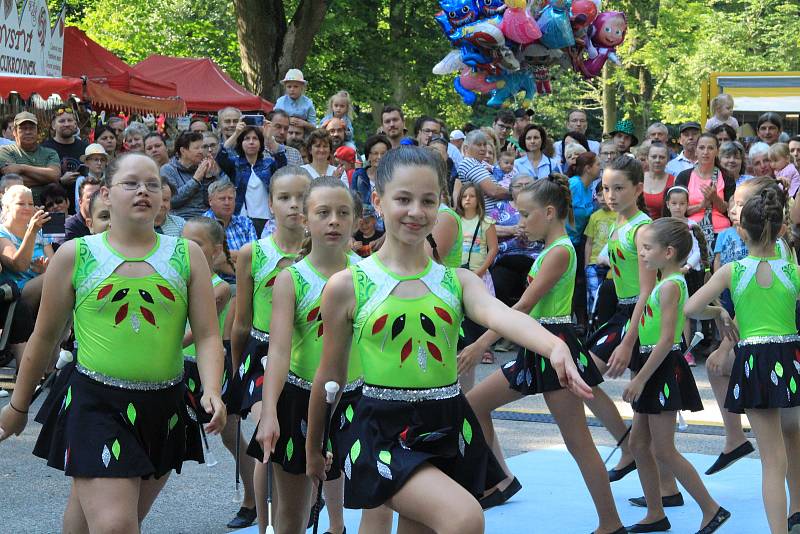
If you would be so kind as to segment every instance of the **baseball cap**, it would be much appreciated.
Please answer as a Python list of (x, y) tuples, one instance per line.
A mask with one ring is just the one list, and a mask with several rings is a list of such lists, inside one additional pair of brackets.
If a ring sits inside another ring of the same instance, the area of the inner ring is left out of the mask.
[(341, 146), (337, 148), (334, 154), (335, 157), (340, 160), (349, 163), (355, 163), (356, 156), (356, 152), (352, 147), (346, 146)]
[(695, 129), (700, 130), (702, 129), (699, 123), (694, 121), (683, 122), (679, 127), (679, 133), (681, 133), (686, 130), (694, 128)]
[(363, 207), (362, 218), (371, 217), (376, 217), (377, 219), (377, 215), (376, 211), (373, 206), (369, 205)]
[(463, 131), (456, 129), (458, 130), (453, 130), (450, 135), (450, 139), (451, 141), (456, 140), (462, 140), (466, 137)]
[(26, 122), (31, 122), (38, 126), (38, 121), (35, 115), (29, 112), (20, 112), (15, 116), (14, 121), (14, 126), (16, 127)]

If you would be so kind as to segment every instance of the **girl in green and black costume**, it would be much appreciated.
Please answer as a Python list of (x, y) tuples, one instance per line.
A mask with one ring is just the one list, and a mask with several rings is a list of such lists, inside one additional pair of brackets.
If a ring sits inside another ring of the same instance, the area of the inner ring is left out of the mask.
[(381, 159), (373, 205), (383, 214), (387, 239), (379, 251), (347, 271), (333, 275), (323, 291), (321, 311), (325, 331), (339, 334), (324, 338), (322, 360), (312, 383), (306, 449), (307, 474), (321, 480), (325, 477), (325, 460), (320, 451), (325, 407), (324, 383), (331, 380), (346, 384), (350, 343), (359, 347), (365, 385), (349, 426), (338, 440), (345, 476), (345, 507), (370, 509), (385, 504), (400, 514), (401, 529), (419, 529), (421, 525), (435, 531), (475, 533), (484, 531), (483, 512), (475, 498), (504, 477), (483, 437), (480, 426), (457, 383), (456, 345), (460, 323), (464, 315), (539, 353), (549, 356), (563, 384), (583, 396), (590, 396), (590, 388), (582, 381), (565, 343), (549, 333), (527, 315), (510, 310), (488, 294), (481, 280), (467, 270), (447, 268), (430, 260), (422, 246), (436, 221), (440, 195), (436, 161), (424, 148), (402, 147), (390, 151)]
[[(307, 256), (278, 275), (275, 286), (271, 336), (261, 420), (247, 453), (264, 462), (264, 449), (269, 450), (278, 495), (292, 495), (291, 499), (278, 499), (275, 522), (288, 532), (302, 531), (306, 524), (312, 502), (312, 480), (306, 476), (305, 445), (310, 389), (321, 357), (324, 332), (320, 307), (322, 291), (330, 276), (361, 260), (359, 256), (349, 252), (348, 246), (356, 219), (352, 196), (339, 178), (321, 177), (314, 181), (304, 204), (312, 248)], [(332, 417), (331, 443), (335, 444), (340, 431), (346, 429), (353, 417), (355, 405), (361, 395), (362, 375), (357, 346), (353, 345), (350, 350), (356, 354), (350, 362), (341, 400)], [(340, 492), (338, 502), (326, 493), (331, 525), (329, 532), (341, 534), (344, 529)], [(329, 482), (339, 478), (340, 473), (334, 445), (334, 468), (327, 473)]]
[(692, 248), (692, 235), (685, 222), (670, 216), (657, 220), (640, 231), (638, 237), (640, 263), (651, 271), (660, 273), (660, 280), (647, 298), (638, 331), (640, 346), (640, 367), (623, 393), (623, 400), (633, 403), (634, 417), (630, 440), (630, 447), (636, 460), (647, 507), (647, 514), (640, 523), (627, 527), (629, 532), (653, 532), (670, 530), (670, 524), (665, 514), (661, 498), (659, 470), (655, 460), (668, 468), (701, 507), (703, 514), (698, 531), (702, 534), (714, 532), (730, 517), (730, 513), (722, 507), (711, 497), (693, 466), (676, 450), (674, 440), (676, 412), (680, 410), (700, 411), (703, 407), (691, 370), (682, 355), (682, 333), (685, 320), (683, 309), (688, 297), (687, 285), (681, 270)]
[[(561, 387), (554, 370), (545, 357), (521, 348), (515, 361), (509, 362), (470, 391), (467, 397), (479, 420), (485, 435), (492, 443), (495, 454), (506, 472), (506, 479), (480, 501), (483, 509), (502, 504), (522, 487), (505, 464), (491, 421), (491, 413), (494, 409), (524, 397), (541, 393), (554, 416), (569, 450), (579, 467), (596, 506), (599, 522), (596, 532), (603, 534), (624, 532), (614, 502), (604, 465), (595, 447), (587, 426), (582, 401)], [(544, 241), (545, 247), (530, 270), (528, 287), (514, 308), (529, 314), (553, 334), (566, 342), (581, 376), (588, 385), (594, 386), (602, 382), (602, 376), (576, 336), (572, 322), (572, 303), (577, 265), (576, 252), (566, 232), (566, 221), (572, 222), (571, 195), (568, 182), (562, 175), (551, 175), (535, 182), (517, 195), (517, 204), (520, 214), (520, 226), (530, 241)], [(477, 364), (482, 354), (500, 337), (490, 330), (460, 353), (460, 372)]]
[[(788, 449), (782, 433), (796, 425), (800, 403), (800, 345), (795, 316), (795, 306), (800, 294), (800, 267), (780, 256), (775, 243), (783, 229), (784, 193), (777, 188), (769, 187), (747, 200), (739, 213), (739, 232), (749, 251), (748, 257), (727, 264), (717, 271), (705, 285), (690, 298), (685, 308), (686, 314), (697, 319), (718, 319), (727, 335), (733, 324), (724, 308), (707, 305), (725, 289), (730, 289), (738, 326), (738, 338), (725, 406), (730, 412), (747, 414), (758, 444), (762, 469), (762, 492), (767, 519), (771, 533), (787, 533), (787, 509), (786, 486), (787, 466), (794, 473), (799, 451)], [(797, 522), (796, 513), (789, 518), (790, 525)]]
[[(639, 207), (644, 177), (642, 167), (636, 159), (621, 155), (605, 169), (602, 178), (604, 199), (609, 208), (618, 214), (607, 244), (613, 282), (618, 300), (617, 309), (613, 316), (588, 339), (587, 344), (589, 351), (601, 373), (617, 379), (628, 368), (634, 371), (638, 369), (638, 326), (644, 309), (645, 301), (655, 283), (655, 273), (647, 270), (639, 263), (636, 242), (638, 231), (652, 220)], [(594, 400), (586, 403), (618, 442), (626, 435), (627, 429), (614, 403), (600, 387), (594, 387)], [(616, 467), (609, 471), (609, 478), (613, 483), (636, 468), (626, 440), (621, 443), (622, 453)], [(678, 492), (673, 479), (666, 479), (672, 481), (665, 494), (670, 495)]]
[[(24, 356), (11, 402), (0, 412), (0, 440), (22, 431), (26, 423), (30, 398), (72, 310), (78, 349), (76, 368), (70, 379), (63, 399), (44, 424), (34, 452), (73, 479), (72, 491), (64, 517), (64, 532), (136, 532), (173, 469), (180, 471), (183, 460), (203, 461), (202, 447), (195, 415), (184, 401), (182, 342), (187, 316), (194, 332), (200, 376), (207, 385), (199, 404), (211, 418), (205, 429), (215, 434), (225, 425), (225, 409), (219, 394), (222, 375), (222, 346), (215, 320), (210, 272), (200, 248), (186, 240), (155, 234), (152, 224), (161, 203), (161, 182), (157, 166), (147, 156), (132, 154), (117, 158), (108, 169), (102, 192), (104, 202), (110, 205), (111, 225), (107, 232), (70, 241), (57, 250), (46, 275), (41, 307), (49, 312), (40, 315)], [(63, 283), (71, 272), (71, 284)]]
[[(278, 170), (271, 178), (269, 201), (276, 228), (274, 233), (268, 237), (244, 246), (238, 252), (236, 268), (237, 278), (236, 314), (231, 333), (232, 361), (233, 369), (238, 369), (235, 380), (239, 380), (243, 398), (240, 407), (241, 416), (245, 417), (252, 410), (257, 422), (261, 415), (262, 386), (264, 379), (264, 367), (269, 345), (269, 333), (271, 325), (273, 288), (279, 273), (296, 262), (302, 247), (304, 236), (303, 204), (311, 179), (305, 170), (296, 166), (287, 166)], [(265, 510), (260, 509), (265, 506), (266, 478), (266, 468), (264, 464), (254, 463), (254, 486), (258, 516), (265, 518)]]

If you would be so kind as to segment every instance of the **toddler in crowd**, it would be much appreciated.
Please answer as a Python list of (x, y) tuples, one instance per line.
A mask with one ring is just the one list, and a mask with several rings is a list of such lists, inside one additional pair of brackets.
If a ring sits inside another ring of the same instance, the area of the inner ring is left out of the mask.
[(284, 111), (289, 115), (291, 124), (301, 126), (307, 129), (315, 129), (317, 126), (316, 111), (313, 103), (311, 99), (304, 95), (307, 83), (304, 79), (302, 71), (298, 69), (289, 69), (281, 83), (284, 86), (285, 94), (279, 98), (275, 104), (274, 109), (279, 109)]
[(352, 142), (354, 137), (354, 131), (352, 121), (354, 112), (351, 98), (348, 91), (341, 90), (328, 99), (326, 114), (320, 124), (325, 124), (330, 118), (338, 118), (344, 122), (346, 128), (345, 141)]
[(355, 170), (357, 158), (356, 151), (351, 147), (343, 145), (336, 149), (334, 156), (336, 165), (343, 167), (344, 171), (342, 175), (342, 180), (346, 181), (346, 186), (351, 187), (353, 174)]
[(606, 245), (613, 225), (616, 220), (616, 214), (609, 209), (604, 200), (602, 189), (602, 183), (598, 183), (596, 190), (596, 199), (600, 208), (591, 215), (584, 233), (586, 237), (585, 248), (585, 265), (587, 309), (590, 314), (593, 309), (597, 291), (611, 268), (598, 262), (598, 257)]
[(352, 249), (362, 257), (369, 257), (372, 253), (372, 244), (384, 235), (384, 232), (377, 228), (377, 220), (375, 211), (372, 206), (364, 206), (363, 213), (358, 223), (358, 229), (353, 236), (353, 241)]
[(514, 169), (514, 162), (516, 158), (516, 153), (513, 151), (504, 151), (501, 152), (493, 169), (493, 173), (495, 180), (504, 188), (509, 189), (511, 180), (518, 172)]
[(86, 218), (86, 224), (89, 229), (91, 234), (98, 234), (107, 230), (110, 223), (110, 212), (108, 206), (102, 200), (101, 193), (99, 190), (94, 192), (90, 198), (89, 207), (90, 217)]
[(739, 124), (736, 118), (732, 116), (734, 105), (734, 99), (730, 94), (722, 93), (711, 100), (711, 109), (713, 116), (706, 121), (705, 130), (710, 130), (722, 124), (727, 124), (735, 130), (739, 128)]
[(776, 143), (770, 147), (768, 154), (770, 166), (774, 172), (775, 178), (783, 183), (784, 189), (788, 192), (789, 198), (794, 198), (800, 186), (800, 174), (794, 164), (789, 149), (789, 145), (785, 143)]

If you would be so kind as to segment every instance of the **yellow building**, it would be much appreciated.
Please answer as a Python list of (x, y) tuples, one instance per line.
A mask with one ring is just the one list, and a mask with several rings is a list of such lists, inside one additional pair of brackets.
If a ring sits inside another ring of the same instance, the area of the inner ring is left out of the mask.
[[(701, 83), (701, 124), (705, 124), (706, 120), (711, 116), (710, 103), (713, 98), (723, 92), (731, 95), (734, 99), (734, 115), (742, 127), (748, 123), (754, 128), (759, 115), (768, 111), (778, 112), (784, 119), (784, 131), (791, 134), (798, 134), (798, 118), (800, 114), (800, 72), (712, 72), (707, 80)], [(741, 132), (745, 134), (754, 135), (749, 132)]]

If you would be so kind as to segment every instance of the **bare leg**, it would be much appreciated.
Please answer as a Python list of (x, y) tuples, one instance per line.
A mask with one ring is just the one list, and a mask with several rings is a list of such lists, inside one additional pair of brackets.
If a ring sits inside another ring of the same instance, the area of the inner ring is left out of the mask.
[(637, 463), (638, 472), (647, 505), (647, 514), (639, 523), (650, 523), (658, 521), (664, 518), (665, 514), (662, 504), (660, 492), (659, 471), (653, 454), (651, 430), (649, 424), (649, 420), (646, 414), (635, 413), (630, 438), (630, 447)]
[(721, 373), (708, 372), (708, 378), (717, 403), (720, 410), (725, 431), (725, 443), (722, 453), (729, 453), (745, 442), (747, 438), (743, 430), (741, 415), (730, 412), (724, 406), (730, 379), (730, 374), (734, 358), (732, 347), (732, 343), (725, 337), (721, 342), (719, 348), (713, 352), (711, 358), (718, 353), (725, 355), (725, 362), (721, 369)]
[(380, 506), (373, 509), (364, 509), (362, 512), (359, 530), (359, 534), (391, 534), (393, 513), (391, 509), (386, 506)]
[(787, 482), (789, 493), (789, 516), (800, 511), (800, 458), (797, 456), (800, 451), (800, 408), (788, 408), (781, 410), (781, 425), (784, 443), (787, 456)]
[[(647, 415), (652, 439), (652, 446), (658, 460), (672, 471), (680, 482), (702, 509), (703, 515), (700, 525), (700, 529), (714, 518), (720, 506), (711, 496), (694, 467), (679, 453), (675, 447), (674, 441), (676, 412), (670, 411), (655, 415)], [(785, 508), (785, 499), (784, 502), (784, 529), (786, 525)]]
[(75, 482), (72, 482), (71, 490), (63, 517), (62, 528), (63, 534), (89, 534), (89, 528), (78, 498)]
[(292, 497), (279, 500), (275, 508), (275, 525), (277, 534), (304, 534), (312, 504), (312, 481), (304, 475), (295, 475), (287, 473), (277, 464), (273, 464), (273, 474), (276, 493)]
[(504, 458), (503, 453), (493, 427), (491, 413), (494, 409), (520, 399), (524, 396), (509, 388), (507, 380), (501, 371), (497, 370), (481, 382), (468, 393), (467, 398), (480, 424), (486, 441), (491, 447), (506, 476), (505, 480), (495, 487), (501, 491), (510, 485), (514, 477), (507, 465)]
[(439, 470), (428, 464), (423, 464), (386, 504), (397, 512), (404, 523), (409, 520), (427, 528), (404, 528), (401, 532), (430, 532), (431, 530), (437, 534), (484, 534), (484, 518), (482, 509), (474, 497), (461, 486)]
[(139, 492), (138, 512), (138, 519), (140, 526), (143, 521), (149, 512), (156, 499), (167, 482), (169, 478), (170, 472), (158, 479), (153, 479), (141, 480)]
[(141, 479), (137, 478), (73, 478), (77, 495), (91, 534), (111, 533), (128, 534), (139, 534), (139, 528), (138, 511)]
[(323, 484), (323, 492), (329, 519), (329, 527), (326, 531), (336, 534), (341, 534), (345, 527), (343, 513), (344, 485), (344, 476), (331, 481), (325, 481)]
[(466, 394), (471, 391), (475, 384), (475, 368), (461, 375), (459, 375), (458, 380), (464, 393)]
[[(620, 440), (627, 431), (627, 427), (614, 403), (606, 393), (598, 386), (592, 388), (594, 397), (591, 401), (584, 401), (594, 415), (601, 421), (604, 426), (612, 435), (617, 442)], [(620, 448), (622, 452), (621, 456), (615, 468), (622, 468), (634, 461), (628, 445), (629, 440), (627, 437), (622, 443)], [(608, 368), (607, 364), (592, 354), (591, 355), (601, 373), (605, 374)]]
[(566, 389), (544, 393), (545, 400), (558, 425), (568, 450), (578, 465), (585, 483), (592, 497), (600, 521), (596, 532), (603, 533), (612, 532), (619, 529), (622, 525), (616, 509), (606, 470), (601, 458), (594, 444), (586, 423), (585, 415), (581, 401)]
[(786, 513), (787, 507), (785, 480), (787, 473), (787, 456), (781, 430), (781, 417), (778, 409), (753, 409), (745, 411), (755, 434), (759, 450), (762, 467), (762, 496), (771, 534), (785, 534), (787, 529)]
[[(253, 480), (255, 460), (246, 453), (247, 443), (242, 435), (239, 441), (239, 471), (242, 484), (244, 488), (244, 493), (243, 500), (241, 504), (242, 507), (251, 508), (255, 507), (255, 501)], [(235, 458), (236, 452), (236, 434), (238, 430), (239, 415), (229, 415), (225, 427), (221, 433), (222, 442)]]

